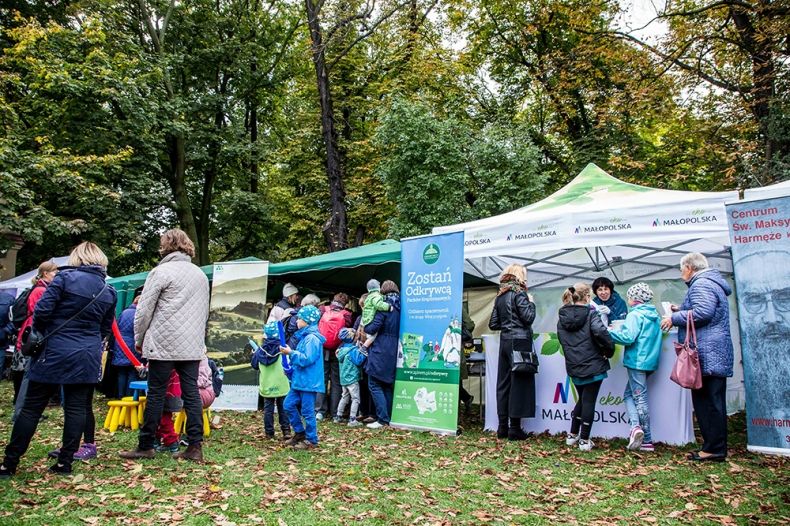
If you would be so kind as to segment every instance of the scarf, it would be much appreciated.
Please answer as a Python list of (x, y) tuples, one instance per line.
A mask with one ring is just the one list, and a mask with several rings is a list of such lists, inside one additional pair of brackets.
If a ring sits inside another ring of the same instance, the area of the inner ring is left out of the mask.
[(500, 282), (500, 287), (497, 296), (499, 296), (509, 291), (516, 293), (523, 292), (527, 292), (526, 285), (515, 276), (511, 274), (505, 274), (502, 278)]

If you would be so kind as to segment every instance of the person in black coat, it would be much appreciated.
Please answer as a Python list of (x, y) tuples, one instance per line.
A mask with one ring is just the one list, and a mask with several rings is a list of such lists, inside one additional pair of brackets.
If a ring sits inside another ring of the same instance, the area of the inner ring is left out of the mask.
[(535, 417), (535, 383), (534, 374), (512, 373), (513, 351), (528, 351), (532, 349), (533, 334), (532, 327), (536, 314), (536, 308), (527, 295), (526, 270), (522, 265), (514, 264), (504, 269), (500, 277), (500, 289), (494, 305), (489, 325), (489, 329), (501, 331), (500, 338), (499, 361), (497, 375), (497, 410), (499, 421), (496, 437), (514, 440), (524, 440), (526, 435), (521, 428), (520, 419)]
[(574, 385), (578, 395), (577, 402), (572, 412), (571, 429), (566, 439), (566, 444), (572, 446), (578, 444), (580, 450), (589, 451), (594, 445), (589, 438), (595, 414), (595, 404), (602, 382), (610, 368), (609, 359), (614, 355), (614, 343), (599, 315), (591, 305), (591, 288), (583, 283), (578, 283), (564, 291), (563, 298), (564, 305), (560, 308), (557, 329), (558, 338), (562, 346), (566, 365), (566, 370)]
[[(116, 304), (116, 291), (105, 283), (107, 259), (104, 253), (93, 243), (83, 242), (70, 253), (69, 266), (59, 272), (36, 305), (33, 315), (32, 327), (46, 338), (42, 351), (33, 357), (29, 371), (29, 385), (21, 412), (15, 422), (0, 470), (0, 477), (8, 477), (14, 474), (21, 457), (25, 453), (36, 430), (40, 418), (52, 395), (59, 391), (62, 384), (64, 421), (62, 442), (57, 461), (49, 471), (66, 475), (72, 472), (73, 457), (78, 448), (92, 400), (94, 388), (100, 379), (103, 341), (110, 333)], [(86, 435), (86, 442), (93, 439)]]

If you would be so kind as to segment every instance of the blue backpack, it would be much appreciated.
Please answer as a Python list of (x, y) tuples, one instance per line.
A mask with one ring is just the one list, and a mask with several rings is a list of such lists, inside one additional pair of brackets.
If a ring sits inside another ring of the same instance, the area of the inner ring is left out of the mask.
[(354, 365), (358, 367), (362, 367), (365, 363), (367, 359), (367, 354), (358, 347), (360, 346), (356, 346), (348, 353), (347, 357)]

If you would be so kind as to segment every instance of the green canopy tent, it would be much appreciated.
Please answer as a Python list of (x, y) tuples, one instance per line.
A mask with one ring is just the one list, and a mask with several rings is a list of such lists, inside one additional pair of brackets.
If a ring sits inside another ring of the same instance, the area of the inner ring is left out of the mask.
[[(269, 300), (280, 298), (284, 283), (291, 282), (300, 287), (323, 293), (332, 293), (342, 291), (354, 294), (364, 293), (368, 279), (374, 278), (382, 282), (388, 279), (400, 283), (401, 243), (396, 240), (388, 239), (377, 242), (344, 250), (269, 265), (270, 282), (268, 289)], [(144, 283), (148, 273), (144, 272), (107, 280), (118, 291), (119, 301), (119, 311), (131, 302), (133, 291)], [(464, 274), (464, 287), (492, 286), (492, 281), (469, 274)], [(213, 264), (200, 267), (210, 280), (213, 278)], [(249, 257), (236, 261), (259, 261), (259, 258)]]
[[(274, 297), (279, 297), (283, 285), (289, 282), (321, 292), (330, 293), (341, 291), (357, 295), (365, 292), (367, 281), (374, 278), (381, 282), (391, 280), (400, 283), (401, 261), (401, 244), (398, 240), (387, 239), (378, 242), (335, 252), (269, 265), (269, 276), (277, 282), (273, 288), (270, 282), (269, 292), (270, 298), (275, 291)], [(470, 274), (464, 274), (464, 287), (492, 286), (492, 282)]]
[[(143, 285), (148, 275), (148, 271), (109, 279), (108, 278), (107, 283), (114, 287), (117, 293), (117, 299), (116, 315), (120, 315), (121, 311), (132, 302), (134, 291), (139, 287)], [(210, 281), (213, 279), (213, 263), (200, 267)], [(234, 261), (260, 261), (260, 259), (255, 257), (247, 257)]]

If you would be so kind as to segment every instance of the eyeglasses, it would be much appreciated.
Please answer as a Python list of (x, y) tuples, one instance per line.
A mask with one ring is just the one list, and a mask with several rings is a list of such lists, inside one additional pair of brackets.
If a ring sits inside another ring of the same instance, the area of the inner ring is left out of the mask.
[(752, 314), (759, 314), (766, 310), (768, 301), (771, 302), (776, 310), (782, 312), (790, 312), (790, 288), (786, 288), (765, 293), (747, 293), (741, 296), (741, 302), (747, 311)]

